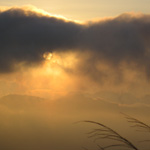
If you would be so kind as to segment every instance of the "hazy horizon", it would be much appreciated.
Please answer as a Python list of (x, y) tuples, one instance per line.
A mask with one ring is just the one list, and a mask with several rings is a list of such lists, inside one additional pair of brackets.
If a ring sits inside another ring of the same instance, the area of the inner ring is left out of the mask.
[(131, 125), (125, 118), (121, 113), (121, 112), (129, 114), (139, 119), (148, 124), (150, 124), (149, 117), (150, 110), (150, 106), (142, 105), (117, 105), (117, 103), (113, 103), (103, 99), (104, 100), (99, 99), (95, 100), (91, 99), (93, 98), (85, 97), (82, 95), (71, 95), (68, 99), (65, 97), (56, 101), (23, 95), (9, 95), (1, 98), (0, 101), (1, 127), (0, 129), (1, 133), (1, 148), (8, 150), (17, 150), (24, 149), (31, 150), (44, 149), (67, 150), (71, 150), (82, 149), (82, 147), (86, 147), (89, 149), (97, 149), (97, 144), (102, 146), (114, 143), (113, 141), (103, 140), (99, 140), (95, 143), (92, 139), (87, 138), (87, 133), (98, 126), (82, 122), (76, 124), (76, 122), (86, 120), (90, 120), (100, 122), (110, 127), (118, 132), (123, 136), (132, 142), (140, 148), (148, 149), (149, 143), (139, 143), (136, 141), (149, 139), (149, 133), (138, 133), (134, 128), (130, 127)]

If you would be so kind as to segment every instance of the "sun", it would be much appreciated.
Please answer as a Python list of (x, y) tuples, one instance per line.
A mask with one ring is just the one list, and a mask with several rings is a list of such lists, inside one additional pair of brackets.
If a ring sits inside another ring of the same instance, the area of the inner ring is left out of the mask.
[(43, 54), (43, 58), (46, 60), (51, 60), (53, 56), (53, 54), (48, 52), (47, 52)]

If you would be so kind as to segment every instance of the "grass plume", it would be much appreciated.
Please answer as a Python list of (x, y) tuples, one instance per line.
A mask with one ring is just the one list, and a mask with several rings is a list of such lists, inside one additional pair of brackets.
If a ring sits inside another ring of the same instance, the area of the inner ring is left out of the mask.
[(127, 148), (133, 150), (138, 150), (138, 149), (135, 145), (125, 138), (118, 133), (116, 131), (109, 127), (101, 123), (93, 121), (85, 120), (86, 121), (82, 121), (82, 122), (94, 124), (99, 126), (99, 128), (97, 128), (88, 133), (88, 138), (93, 138), (95, 142), (96, 141), (102, 139), (112, 140), (118, 142), (117, 144), (112, 144), (102, 147), (99, 145), (98, 144), (99, 150), (104, 150), (115, 147), (122, 147)]
[(150, 126), (145, 123), (141, 121), (126, 114), (122, 113), (125, 117), (127, 119), (127, 123), (128, 122), (132, 124), (131, 128), (132, 127), (136, 128), (136, 132), (137, 131), (150, 132)]

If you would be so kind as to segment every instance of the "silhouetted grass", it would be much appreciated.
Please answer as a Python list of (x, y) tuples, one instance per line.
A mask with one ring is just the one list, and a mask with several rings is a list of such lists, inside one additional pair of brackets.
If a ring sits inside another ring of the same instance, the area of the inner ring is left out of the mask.
[[(87, 133), (89, 138), (93, 139), (94, 143), (95, 142), (99, 140), (109, 140), (114, 141), (114, 144), (107, 144), (107, 145), (102, 147), (101, 145), (97, 145), (98, 147), (98, 149), (96, 150), (104, 150), (114, 148), (125, 148), (133, 150), (139, 150), (133, 143), (111, 128), (101, 123), (89, 120), (85, 120), (83, 121), (79, 121), (81, 122), (93, 124), (98, 125), (98, 128), (96, 128)], [(141, 131), (150, 132), (150, 126), (143, 122), (137, 119), (123, 113), (122, 113), (127, 120), (127, 122), (131, 123), (133, 125), (130, 127), (136, 128), (136, 131)], [(143, 142), (150, 141), (150, 140), (144, 140), (142, 141), (139, 142)], [(89, 150), (87, 148), (83, 147), (81, 147), (85, 150)]]
[(98, 125), (100, 127), (98, 128), (97, 128), (88, 133), (89, 137), (88, 135), (88, 138), (93, 138), (94, 140), (94, 142), (100, 139), (104, 139), (116, 141), (119, 143), (117, 144), (111, 144), (104, 147), (103, 147), (99, 145), (98, 144), (99, 148), (99, 149), (103, 150), (108, 149), (114, 147), (124, 147), (134, 150), (138, 150), (138, 148), (132, 143), (127, 139), (122, 136), (114, 130), (111, 128), (101, 123), (93, 121), (85, 120), (86, 121), (82, 121), (84, 122)]
[(150, 132), (150, 126), (145, 123), (141, 121), (126, 114), (122, 113), (125, 117), (127, 119), (127, 123), (128, 122), (130, 123), (134, 125), (130, 126), (136, 128), (136, 132), (137, 131)]
[[(130, 126), (136, 129), (136, 131), (145, 132), (149, 132), (150, 134), (150, 125), (148, 125), (145, 123), (141, 121), (126, 114), (122, 113), (125, 117), (127, 120), (127, 122), (131, 123), (132, 125)], [(143, 141), (138, 141), (141, 142), (150, 142), (150, 140), (141, 140)]]

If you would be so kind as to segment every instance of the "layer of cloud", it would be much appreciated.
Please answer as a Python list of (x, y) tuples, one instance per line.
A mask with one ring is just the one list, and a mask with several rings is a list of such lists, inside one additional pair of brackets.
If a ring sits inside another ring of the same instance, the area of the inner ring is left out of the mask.
[(106, 62), (114, 68), (119, 68), (124, 63), (137, 69), (137, 68), (145, 72), (149, 75), (149, 68), (150, 64), (149, 60), (150, 56), (149, 50), (150, 42), (150, 15), (138, 14), (123, 14), (118, 17), (104, 20), (98, 22), (94, 22), (87, 24), (79, 24), (74, 22), (68, 21), (55, 17), (46, 15), (29, 9), (19, 8), (14, 7), (4, 11), (0, 11), (0, 42), (0, 72), (2, 73), (11, 72), (17, 69), (23, 65), (31, 66), (33, 64), (40, 63), (43, 59), (43, 54), (48, 51), (50, 52), (59, 50), (64, 51), (78, 49), (82, 54), (88, 51), (90, 52), (90, 57), (82, 60), (84, 60), (80, 66), (81, 70), (86, 71), (93, 68), (93, 71), (96, 72), (97, 68), (95, 67), (98, 62)]
[(1, 49), (0, 54), (1, 55), (0, 62), (0, 72), (7, 72), (14, 71), (14, 69), (17, 69), (18, 65), (20, 65), (25, 64), (30, 65), (33, 63), (38, 63), (42, 61), (44, 52), (51, 51), (54, 49), (66, 49), (74, 47), (74, 45), (77, 34), (81, 27), (78, 25), (72, 22), (67, 22), (64, 20), (46, 16), (36, 12), (17, 8), (13, 8), (11, 9), (10, 9), (0, 13), (0, 25), (1, 23), (0, 30), (1, 33), (0, 38), (1, 43), (0, 46)]

